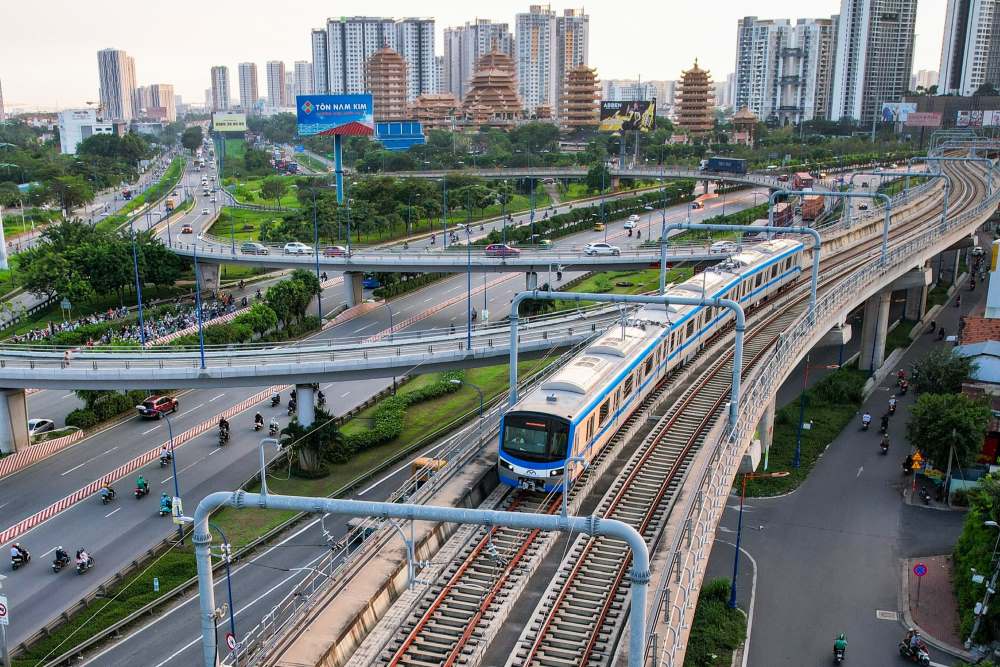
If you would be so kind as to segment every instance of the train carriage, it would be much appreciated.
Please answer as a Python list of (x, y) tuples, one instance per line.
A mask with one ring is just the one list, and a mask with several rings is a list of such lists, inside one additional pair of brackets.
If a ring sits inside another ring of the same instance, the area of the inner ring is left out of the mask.
[[(612, 326), (552, 376), (524, 396), (502, 419), (499, 452), (499, 475), (502, 483), (523, 488), (548, 491), (560, 490), (567, 471), (572, 482), (585, 469), (578, 461), (591, 462), (664, 376), (693, 357), (717, 331), (729, 324), (733, 316), (729, 309), (692, 305), (654, 305), (640, 307), (625, 324)], [(746, 309), (762, 302), (800, 274), (803, 244), (790, 239), (779, 239), (749, 246), (709, 269), (667, 290), (668, 296), (729, 298), (738, 302)]]

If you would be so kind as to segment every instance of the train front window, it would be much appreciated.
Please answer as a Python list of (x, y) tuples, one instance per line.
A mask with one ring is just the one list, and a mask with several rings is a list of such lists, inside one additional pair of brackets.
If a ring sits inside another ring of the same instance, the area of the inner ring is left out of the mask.
[(565, 421), (544, 416), (510, 414), (504, 417), (503, 450), (511, 455), (525, 460), (541, 462), (559, 460), (566, 456), (568, 438), (569, 424)]

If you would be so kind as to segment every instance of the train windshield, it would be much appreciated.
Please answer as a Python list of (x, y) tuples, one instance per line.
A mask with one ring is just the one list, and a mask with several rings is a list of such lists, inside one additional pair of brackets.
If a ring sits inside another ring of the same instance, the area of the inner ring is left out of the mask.
[(566, 457), (569, 428), (567, 421), (549, 416), (525, 414), (509, 414), (504, 417), (504, 428), (502, 440), (503, 451), (523, 460), (543, 462), (559, 460)]

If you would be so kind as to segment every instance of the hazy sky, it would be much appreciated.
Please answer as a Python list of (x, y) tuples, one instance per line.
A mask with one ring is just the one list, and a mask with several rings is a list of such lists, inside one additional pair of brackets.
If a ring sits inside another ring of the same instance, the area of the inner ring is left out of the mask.
[[(76, 0), (4, 0), (0, 23), (0, 78), (7, 108), (51, 108), (75, 106), (97, 99), (98, 79), (96, 51), (109, 47), (124, 49), (135, 57), (137, 84), (172, 83), (187, 102), (201, 103), (210, 84), (209, 67), (221, 64), (230, 66), (232, 96), (238, 98), (237, 62), (257, 61), (260, 93), (267, 94), (263, 68), (266, 60), (310, 60), (310, 29), (324, 25), (327, 16), (356, 15), (403, 17), (419, 14), (436, 18), (438, 54), (442, 53), (441, 30), (476, 18), (474, 7), (490, 7), (479, 17), (508, 22), (513, 33), (515, 12), (526, 11), (531, 0), (493, 0), (487, 4), (434, 0), (370, 0), (354, 3), (330, 3), (263, 0), (223, 1), (177, 0), (167, 3), (95, 3)], [(628, 3), (617, 0), (595, 0), (584, 5), (590, 17), (590, 65), (596, 67), (601, 78), (674, 79), (697, 58), (719, 81), (734, 69), (736, 21), (746, 13), (765, 18), (797, 18), (806, 6), (810, 17), (826, 17), (839, 10), (840, 0), (708, 0), (704, 1), (656, 0)], [(919, 0), (914, 69), (938, 69), (946, 0)], [(579, 3), (551, 5), (558, 13)]]

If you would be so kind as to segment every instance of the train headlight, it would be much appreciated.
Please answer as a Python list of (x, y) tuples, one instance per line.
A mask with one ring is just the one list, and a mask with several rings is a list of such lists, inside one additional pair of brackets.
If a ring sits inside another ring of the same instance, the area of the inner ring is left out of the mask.
[(500, 460), (500, 464), (501, 468), (502, 468), (513, 471), (515, 469), (514, 468), (510, 463), (505, 460), (501, 458)]
[(558, 476), (563, 474), (565, 469), (563, 468), (556, 468), (558, 469), (553, 469), (549, 471), (549, 476), (552, 477)]

